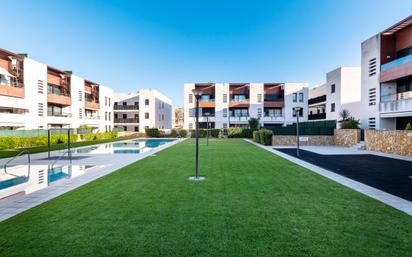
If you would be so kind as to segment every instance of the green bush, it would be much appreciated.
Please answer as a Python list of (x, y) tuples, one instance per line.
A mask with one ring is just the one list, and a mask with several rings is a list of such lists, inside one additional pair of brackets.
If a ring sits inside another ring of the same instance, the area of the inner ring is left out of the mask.
[[(205, 138), (207, 134), (207, 133), (206, 129), (199, 129), (199, 138)], [(196, 137), (196, 130), (191, 130), (191, 137), (194, 138)]]
[(242, 133), (243, 129), (239, 127), (231, 127), (229, 128), (228, 129), (228, 137), (231, 138), (240, 138), (242, 137)]
[(252, 138), (253, 136), (253, 131), (255, 130), (251, 129), (243, 129), (241, 135), (242, 138)]
[(405, 128), (405, 130), (412, 130), (412, 127), (411, 123), (408, 123)]
[(270, 145), (272, 144), (272, 140), (273, 132), (270, 130), (265, 129), (261, 129), (261, 130), (253, 132), (253, 139), (254, 141), (263, 145)]
[(187, 131), (183, 129), (179, 128), (177, 129), (172, 129), (171, 132), (170, 137), (179, 137), (183, 138), (187, 137)]
[(106, 132), (96, 133), (85, 134), (81, 135), (81, 139), (85, 141), (89, 141), (105, 139), (110, 139), (117, 138), (117, 136), (118, 132), (114, 131), (110, 132)]
[[(6, 136), (4, 137), (0, 137), (0, 149), (4, 149), (25, 148), (39, 146), (43, 146), (48, 144), (48, 137), (46, 136), (21, 137), (10, 136)], [(55, 135), (51, 135), (50, 142), (52, 144), (58, 144), (67, 143), (67, 135), (65, 134), (59, 134)], [(72, 142), (76, 142), (77, 140), (77, 135), (71, 133), (70, 137), (70, 141)]]
[(157, 138), (162, 136), (158, 128), (147, 128), (146, 130), (145, 128), (146, 136), (149, 137), (153, 137)]
[(215, 138), (219, 138), (220, 133), (220, 129), (211, 129), (210, 132), (210, 136)]

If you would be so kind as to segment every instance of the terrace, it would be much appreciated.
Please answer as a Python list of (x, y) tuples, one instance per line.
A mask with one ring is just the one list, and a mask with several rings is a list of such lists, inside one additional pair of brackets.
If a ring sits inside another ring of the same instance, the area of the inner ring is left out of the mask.
[(234, 108), (248, 108), (249, 106), (249, 96), (250, 92), (249, 85), (248, 83), (231, 83), (229, 86), (229, 107)]
[(90, 81), (87, 81), (86, 79), (85, 84), (84, 90), (85, 94), (85, 108), (94, 110), (98, 110), (100, 109), (99, 98), (99, 85)]
[(283, 108), (284, 106), (284, 95), (283, 84), (277, 83), (265, 83), (264, 86), (264, 107), (267, 108)]
[(25, 97), (24, 78), (24, 72), (23, 57), (21, 56), (2, 49), (0, 49), (0, 95), (8, 96), (12, 97), (23, 98)]
[(56, 104), (64, 106), (71, 106), (71, 78), (70, 73), (59, 70), (48, 66), (47, 73), (47, 102), (52, 104)]

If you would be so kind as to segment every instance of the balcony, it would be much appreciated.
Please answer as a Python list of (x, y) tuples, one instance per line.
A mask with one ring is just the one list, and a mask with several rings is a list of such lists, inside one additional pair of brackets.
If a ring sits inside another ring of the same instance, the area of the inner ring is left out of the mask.
[(100, 105), (98, 101), (89, 99), (85, 99), (85, 107), (86, 109), (90, 109), (99, 110), (100, 109)]
[(277, 115), (264, 115), (266, 116), (262, 117), (262, 121), (265, 123), (283, 123), (284, 121), (285, 120), (283, 115), (279, 114)]
[(248, 116), (250, 115), (230, 115), (229, 119), (230, 123), (246, 123), (248, 122), (250, 117)]
[(249, 107), (249, 98), (245, 97), (231, 97), (229, 103), (229, 107)]
[(85, 114), (84, 119), (88, 119), (99, 120), (100, 118), (100, 116), (98, 115), (86, 115)]
[(114, 110), (139, 110), (139, 106), (137, 105), (115, 105), (114, 108)]
[(322, 95), (314, 98), (310, 98), (308, 101), (309, 106), (310, 105), (315, 104), (326, 102), (327, 98), (326, 100), (326, 95)]
[(72, 114), (71, 113), (57, 112), (48, 111), (47, 115), (51, 117), (58, 117), (71, 118), (72, 116)]
[(209, 116), (199, 116), (199, 122), (215, 122), (215, 115), (211, 116), (213, 115)]
[(15, 82), (9, 81), (11, 80), (0, 79), (0, 95), (3, 95), (13, 97), (24, 98), (25, 94), (24, 84), (23, 83)]
[(404, 77), (412, 75), (412, 55), (408, 55), (403, 57), (381, 65), (380, 83), (381, 82), (382, 83), (395, 80)]
[(412, 91), (408, 91), (406, 92), (400, 93), (382, 96), (381, 97), (380, 109), (381, 117), (390, 117), (411, 116), (412, 114)]
[(213, 98), (206, 98), (202, 99), (199, 99), (199, 107), (204, 108), (214, 108), (215, 106), (215, 99)]
[(316, 114), (309, 114), (308, 116), (308, 120), (313, 120), (326, 119), (326, 113), (318, 113)]
[(114, 121), (114, 123), (127, 124), (137, 124), (139, 123), (139, 119), (137, 118), (115, 118)]

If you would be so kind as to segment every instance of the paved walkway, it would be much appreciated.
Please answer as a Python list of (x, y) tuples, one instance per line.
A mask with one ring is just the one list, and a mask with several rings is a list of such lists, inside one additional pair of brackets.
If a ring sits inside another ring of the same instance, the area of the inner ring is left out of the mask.
[[(412, 216), (412, 202), (404, 199), (367, 185), (330, 171), (297, 158), (273, 149), (277, 146), (265, 146), (256, 143), (251, 140), (246, 140), (246, 141), (297, 164), (334, 181), (386, 204), (395, 208)], [(349, 148), (333, 146), (302, 146), (301, 149), (321, 154), (328, 154), (332, 155), (341, 154), (369, 154), (403, 160), (412, 161), (412, 158), (408, 157), (379, 153), (371, 151), (360, 150)], [(289, 148), (283, 146), (277, 148)], [(292, 149), (297, 147), (288, 147)]]
[[(73, 154), (72, 166), (79, 166), (83, 165), (94, 166), (90, 171), (76, 177), (59, 181), (34, 192), (26, 195), (17, 195), (16, 198), (0, 204), (0, 222), (56, 197), (115, 171), (122, 167), (150, 156), (162, 150), (185, 140), (181, 139), (162, 145), (147, 152), (136, 154)], [(31, 154), (31, 170), (36, 170), (37, 167), (46, 167), (52, 162), (47, 159), (47, 153)], [(21, 156), (12, 163), (14, 164), (27, 165), (27, 157)], [(61, 165), (68, 165), (68, 160), (60, 160), (56, 162), (56, 166)], [(51, 157), (61, 156), (62, 152), (60, 151), (53, 151)], [(0, 159), (1, 164), (6, 163), (8, 159)], [(47, 173), (45, 178), (47, 181)], [(41, 177), (36, 178), (41, 180)]]

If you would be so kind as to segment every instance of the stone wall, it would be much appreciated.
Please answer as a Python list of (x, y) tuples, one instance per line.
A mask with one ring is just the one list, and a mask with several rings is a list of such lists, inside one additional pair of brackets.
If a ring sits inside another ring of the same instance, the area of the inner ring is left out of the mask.
[[(334, 136), (301, 136), (300, 139), (300, 145), (304, 146), (305, 145), (333, 145), (334, 143)], [(296, 136), (291, 136), (276, 135), (272, 136), (272, 145), (275, 146), (295, 146), (296, 144)]]
[(407, 156), (412, 156), (412, 131), (406, 131), (394, 130), (390, 131), (374, 130), (365, 130), (365, 146), (367, 150), (376, 151), (387, 153), (402, 155)]
[(334, 141), (335, 145), (339, 146), (350, 147), (355, 145), (360, 142), (361, 135), (361, 131), (358, 129), (335, 129), (334, 132)]

